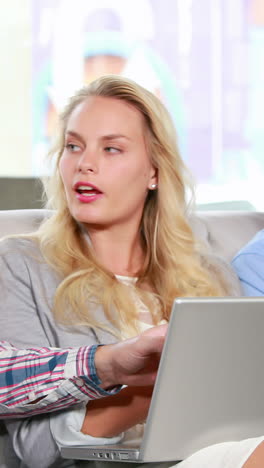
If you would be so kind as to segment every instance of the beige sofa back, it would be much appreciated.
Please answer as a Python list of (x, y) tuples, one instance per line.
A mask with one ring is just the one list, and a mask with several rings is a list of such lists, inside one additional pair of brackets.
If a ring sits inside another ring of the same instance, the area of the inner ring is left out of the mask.
[[(192, 218), (192, 225), (198, 237), (206, 242), (211, 248), (213, 252), (225, 258), (230, 261), (234, 254), (254, 236), (257, 231), (264, 228), (264, 213), (257, 212), (227, 211), (210, 211), (206, 212), (202, 211)], [(49, 216), (50, 211), (42, 209), (30, 209), (26, 210), (12, 210), (0, 211), (0, 237), (11, 234), (16, 234), (29, 232), (36, 229), (45, 216)]]

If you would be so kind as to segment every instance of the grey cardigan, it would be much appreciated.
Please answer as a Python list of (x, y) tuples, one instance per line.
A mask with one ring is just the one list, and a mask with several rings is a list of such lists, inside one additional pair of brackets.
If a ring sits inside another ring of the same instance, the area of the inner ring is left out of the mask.
[[(0, 319), (1, 339), (6, 340), (18, 347), (28, 348), (32, 346), (55, 347), (64, 347), (88, 345), (98, 343), (112, 343), (116, 341), (115, 336), (109, 332), (98, 330), (94, 331), (88, 327), (77, 327), (71, 328), (55, 323), (52, 311), (52, 305), (55, 291), (60, 282), (60, 278), (44, 260), (36, 244), (31, 239), (11, 238), (0, 242), (0, 289), (1, 293), (0, 310)], [(64, 467), (93, 466), (95, 462), (78, 462), (62, 460), (50, 430), (49, 420), (50, 416), (46, 414), (29, 419), (8, 420), (6, 424), (15, 454), (9, 453), (8, 468), (26, 467), (31, 468)], [(234, 294), (239, 293), (237, 278), (225, 265), (225, 274), (230, 276), (229, 280), (233, 285)], [(99, 305), (95, 312), (98, 319), (104, 321), (104, 312)], [(163, 468), (168, 464), (162, 464)]]
[[(95, 332), (88, 327), (68, 328), (55, 322), (52, 312), (52, 304), (55, 291), (60, 281), (59, 277), (43, 259), (37, 246), (29, 239), (11, 238), (0, 242), (0, 289), (1, 293), (0, 308), (0, 319), (1, 339), (6, 340), (18, 347), (27, 348), (33, 346), (42, 347), (61, 347), (80, 346), (101, 343), (108, 344), (116, 341), (115, 336), (101, 329)], [(53, 465), (57, 468), (67, 466), (76, 466), (60, 458), (57, 446), (52, 437), (49, 425), (49, 414), (28, 419), (10, 420), (5, 422), (16, 453), (23, 463), (7, 461), (8, 468), (15, 467), (45, 468)], [(104, 320), (104, 314), (102, 308), (98, 306), (96, 313), (99, 320)], [(11, 447), (8, 452), (11, 457)], [(85, 462), (80, 462), (82, 467)]]

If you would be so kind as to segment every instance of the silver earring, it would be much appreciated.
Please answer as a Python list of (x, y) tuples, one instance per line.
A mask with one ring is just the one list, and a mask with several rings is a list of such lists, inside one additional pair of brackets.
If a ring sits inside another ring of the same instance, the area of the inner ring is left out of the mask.
[(153, 189), (157, 188), (157, 184), (152, 184), (151, 187)]

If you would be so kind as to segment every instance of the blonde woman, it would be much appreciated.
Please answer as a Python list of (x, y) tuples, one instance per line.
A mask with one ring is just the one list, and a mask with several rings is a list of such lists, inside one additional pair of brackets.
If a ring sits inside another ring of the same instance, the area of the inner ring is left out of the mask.
[[(189, 187), (187, 172), (178, 152), (174, 128), (168, 112), (156, 97), (132, 81), (115, 76), (105, 76), (78, 92), (70, 101), (61, 117), (57, 143), (52, 151), (54, 171), (47, 187), (49, 206), (55, 210), (53, 215), (45, 221), (37, 233), (31, 236), (6, 240), (1, 244), (1, 279), (6, 292), (1, 304), (1, 328), (3, 337), (18, 346), (77, 346), (102, 343), (107, 344), (133, 336), (150, 327), (168, 321), (173, 299), (177, 296), (219, 296), (237, 293), (237, 280), (225, 264), (208, 255), (196, 239), (190, 226), (185, 194)], [(152, 385), (137, 387), (127, 386), (118, 393), (99, 400), (91, 401), (72, 412), (62, 414), (61, 418), (75, 418), (79, 427), (71, 436), (84, 441), (106, 438), (120, 439), (124, 433), (145, 420), (151, 397)], [(58, 448), (62, 434), (57, 430), (59, 417), (45, 415), (28, 421), (7, 422), (7, 426), (15, 454), (23, 467), (70, 467), (83, 466), (83, 462), (61, 460)], [(234, 466), (241, 466), (260, 441), (254, 440), (236, 451), (230, 446), (211, 447), (183, 462), (182, 466), (206, 466), (204, 459), (212, 466), (224, 466), (221, 461), (231, 449)], [(203, 465), (197, 465), (203, 456)], [(213, 454), (215, 465), (211, 464)]]

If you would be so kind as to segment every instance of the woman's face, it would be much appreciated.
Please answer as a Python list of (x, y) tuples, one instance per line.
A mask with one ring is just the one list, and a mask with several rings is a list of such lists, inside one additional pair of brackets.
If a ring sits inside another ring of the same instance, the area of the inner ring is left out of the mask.
[(141, 113), (135, 108), (123, 101), (114, 98), (96, 97), (89, 97), (76, 107), (69, 118), (65, 134), (65, 146), (59, 165), (69, 208), (71, 213), (76, 220), (95, 228), (129, 225), (130, 224), (138, 226), (140, 222), (147, 194), (152, 185), (157, 183), (156, 171), (150, 161), (146, 147), (146, 129)]

